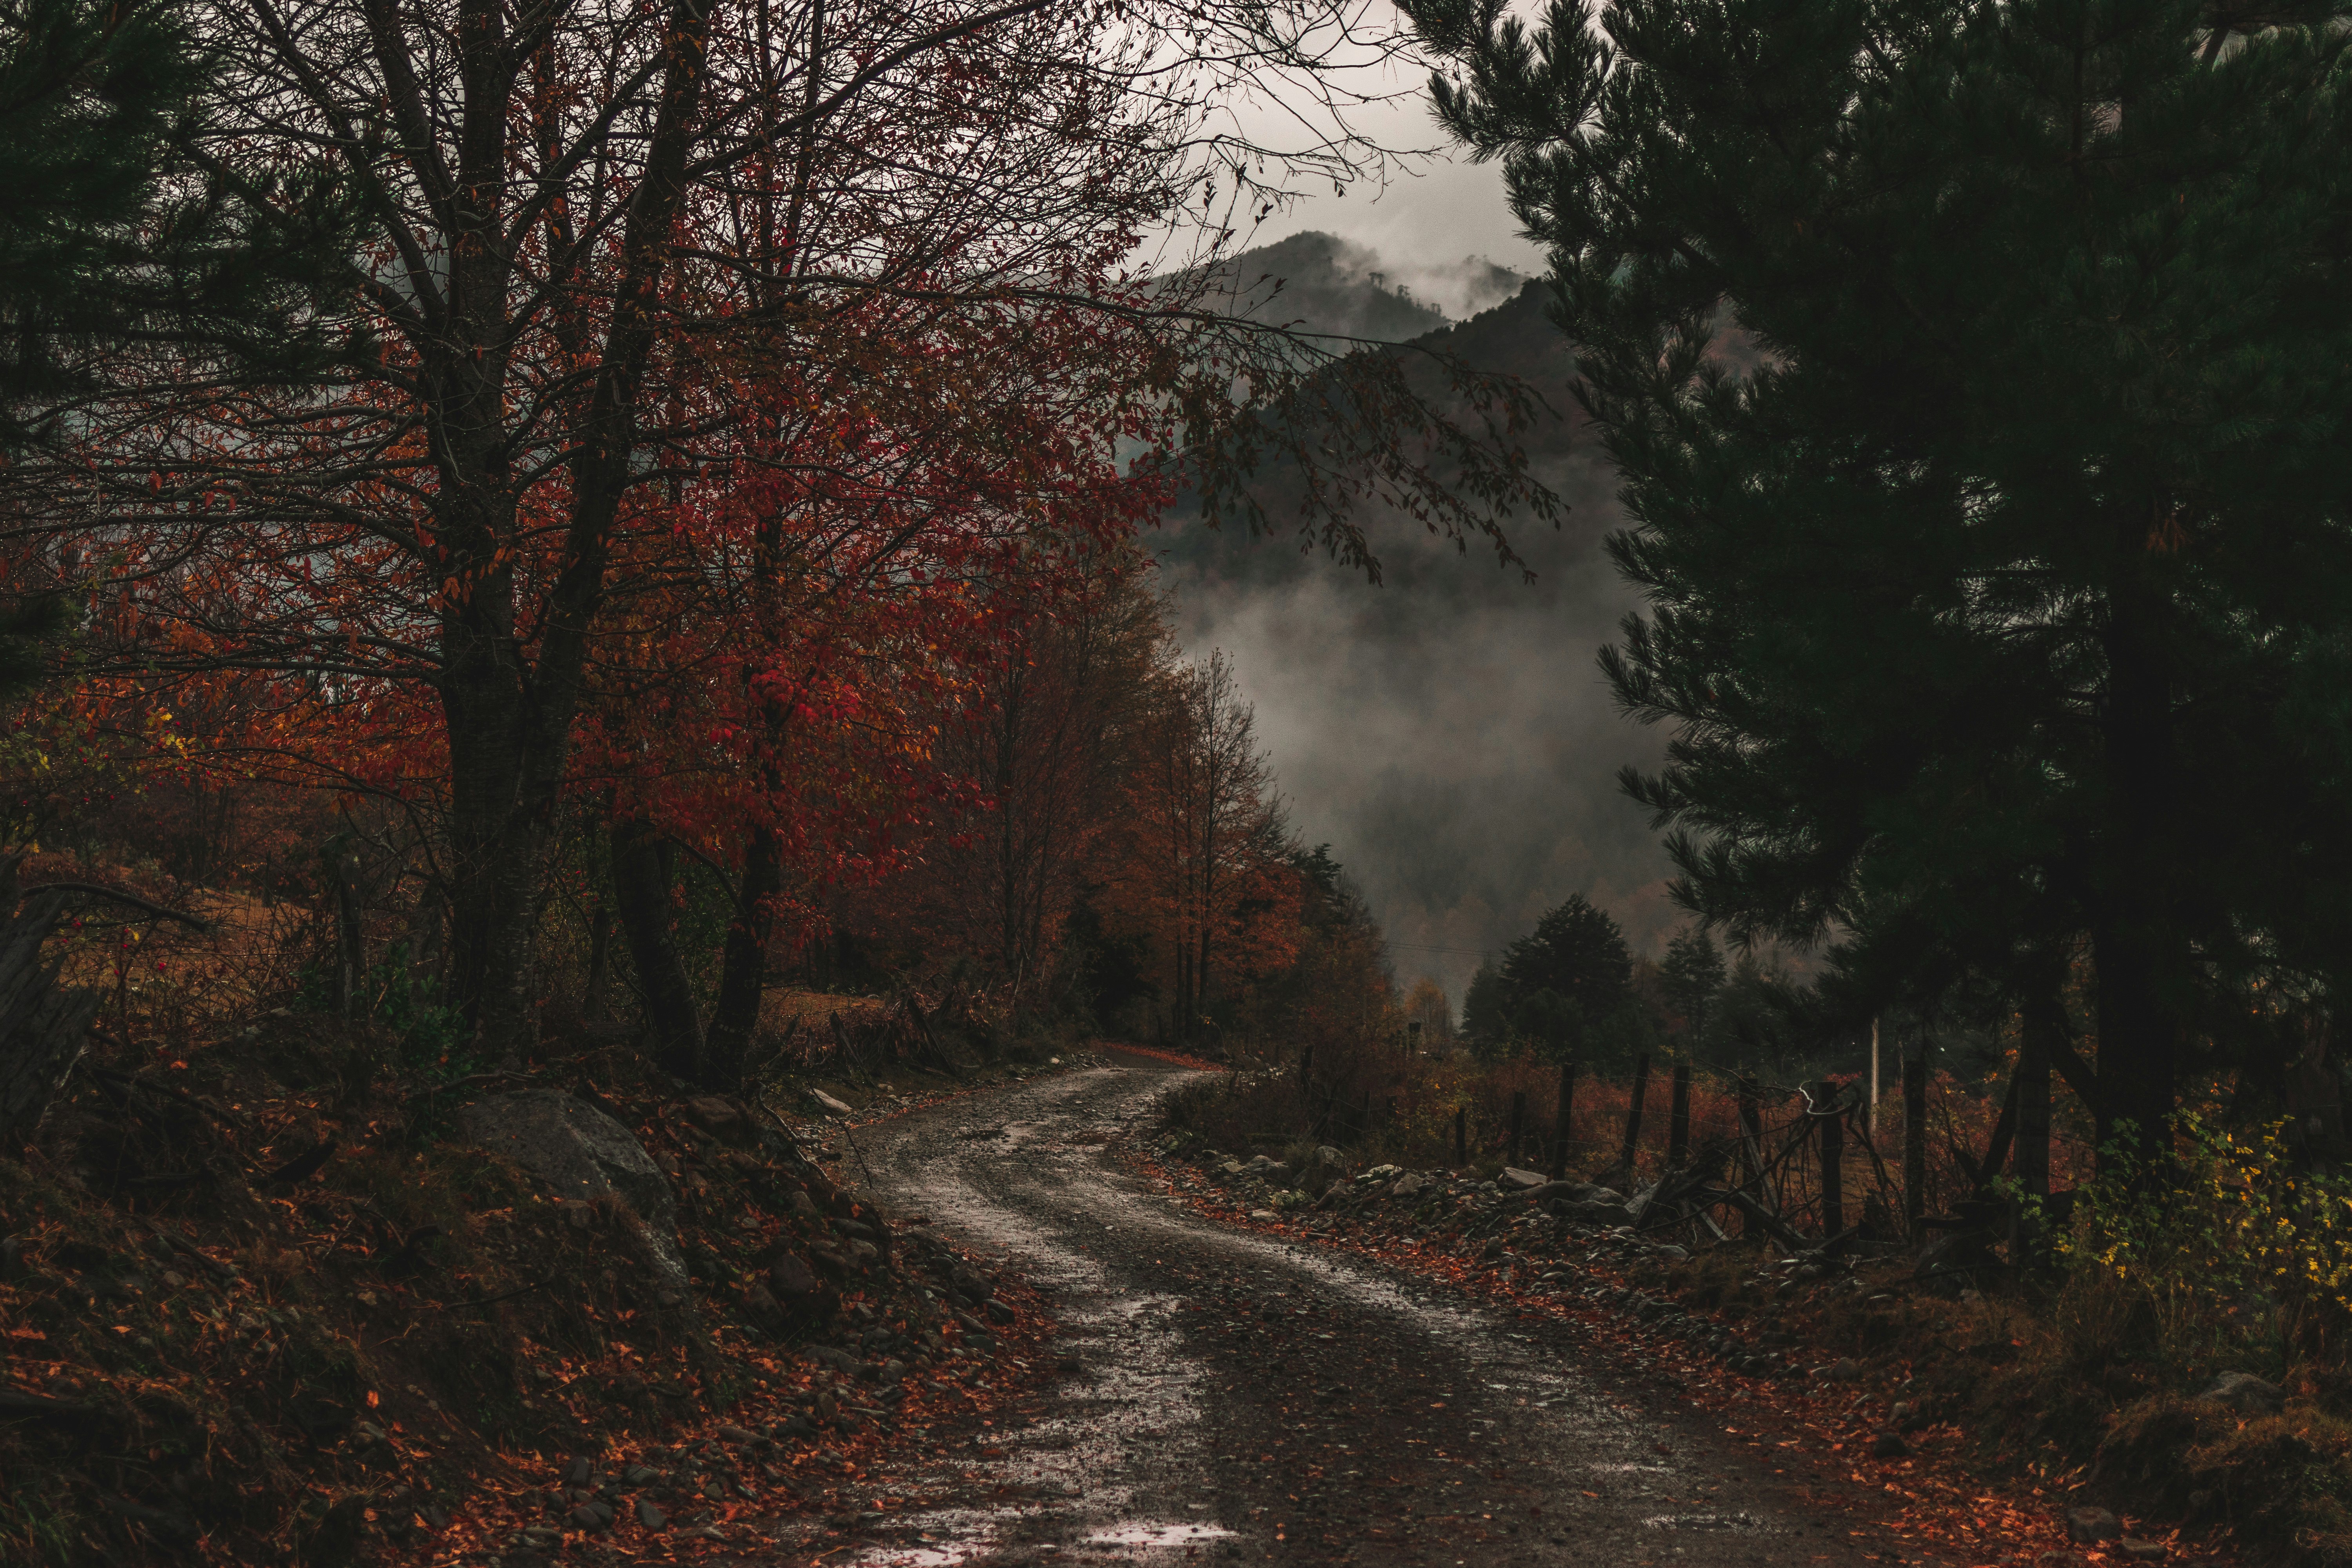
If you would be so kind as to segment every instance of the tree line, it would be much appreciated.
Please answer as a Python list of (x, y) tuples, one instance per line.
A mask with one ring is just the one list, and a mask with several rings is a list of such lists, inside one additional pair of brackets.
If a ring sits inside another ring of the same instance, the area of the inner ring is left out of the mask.
[(2346, 7), (2171, 3), (1568, 4), (1529, 25), (1486, 0), (1407, 0), (1425, 38), (1447, 58), (1433, 88), (1444, 121), (1476, 154), (1502, 160), (1514, 211), (1551, 254), (1554, 315), (1578, 350), (1577, 396), (1620, 472), (1628, 522), (1609, 548), (1648, 602), (1601, 661), (1625, 712), (1674, 732), (1664, 768), (1624, 780), (1667, 835), (1684, 904), (1736, 942), (1814, 944), (1826, 957), (1812, 1026), (1852, 1033), (1882, 1014), (1921, 1033), (1993, 1026), (2018, 1043), (2021, 1082), (2061, 1075), (2095, 1118), (2099, 1143), (2155, 1139), (2186, 1096), (2250, 1118), (2297, 1108), (2294, 1079), (2321, 1068), (2349, 953), (2352, 555), (2344, 448), (2352, 415)]
[[(940, 923), (1011, 997), (1048, 994), (1071, 910), (1140, 900), (1171, 1029), (1189, 1039), (1248, 978), (1234, 956), (1298, 888), (1232, 675), (1218, 660), (1179, 674), (1139, 595), (1137, 538), (1181, 493), (1212, 524), (1284, 532), (1375, 569), (1359, 519), (1368, 500), (1412, 506), (1444, 532), (1489, 534), (1554, 507), (1513, 440), (1535, 404), (1527, 390), (1460, 371), (1441, 412), (1396, 353), (1321, 342), (1243, 310), (1220, 262), (1238, 222), (1310, 180), (1355, 178), (1386, 161), (1350, 124), (1328, 4), (659, 5), (631, 11), (465, 0), (27, 0), (0, 39), (0, 135), (40, 180), (13, 183), (0, 223), (0, 509), (11, 657), (49, 685), (16, 723), (13, 757), (36, 774), (69, 759), (196, 798), (331, 802), (331, 882), (388, 879), (416, 928), (402, 938), (485, 1061), (529, 1048), (547, 1005), (551, 921), (577, 903), (589, 967), (626, 963), (663, 1055), (685, 1071), (740, 1056), (769, 981), (866, 889), (922, 864), (988, 904)], [(1241, 140), (1222, 107), (1276, 75), (1294, 84), (1321, 131), (1288, 149)], [(1118, 818), (1120, 838), (1158, 858), (1093, 890), (1110, 757), (1151, 772), (1150, 806)], [(663, 935), (691, 865), (725, 890), (708, 983)], [(13, 801), (12, 837), (56, 836), (71, 790), (25, 785)], [(1270, 464), (1309, 481), (1275, 510), (1249, 479)], [(1108, 692), (1152, 717), (1097, 733)]]

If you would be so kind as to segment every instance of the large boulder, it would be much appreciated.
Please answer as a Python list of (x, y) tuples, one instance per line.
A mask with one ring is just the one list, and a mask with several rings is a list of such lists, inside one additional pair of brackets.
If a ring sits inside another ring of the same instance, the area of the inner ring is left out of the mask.
[(512, 1161), (551, 1188), (558, 1199), (591, 1202), (608, 1196), (617, 1197), (640, 1219), (648, 1259), (675, 1289), (686, 1289), (687, 1268), (676, 1244), (676, 1199), (669, 1184), (632, 1133), (615, 1120), (580, 1100), (558, 1091), (538, 1089), (475, 1102), (459, 1113), (459, 1127), (467, 1142)]
[(2242, 1372), (2223, 1373), (2193, 1397), (2197, 1402), (2215, 1404), (2248, 1418), (2282, 1414), (2285, 1397), (2281, 1388), (2252, 1374)]

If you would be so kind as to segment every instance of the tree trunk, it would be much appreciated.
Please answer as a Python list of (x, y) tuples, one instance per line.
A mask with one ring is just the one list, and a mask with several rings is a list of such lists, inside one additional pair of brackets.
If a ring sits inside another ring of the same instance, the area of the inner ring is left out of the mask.
[(1572, 1060), (1561, 1065), (1549, 1177), (1554, 1182), (1565, 1179), (1568, 1158), (1577, 1066)]
[(1674, 1068), (1671, 1091), (1668, 1164), (1670, 1169), (1680, 1171), (1687, 1162), (1690, 1134), (1690, 1097), (1692, 1070), (1688, 1063), (1677, 1063)]
[[(96, 988), (64, 988), (57, 985), (58, 966), (43, 964), (40, 948), (67, 904), (65, 895), (36, 889), (10, 917), (0, 921), (0, 1150), (12, 1153), (28, 1141), (82, 1051), (87, 1030), (103, 998)], [(13, 867), (0, 880), (13, 902)]]
[(1513, 1090), (1510, 1104), (1507, 1163), (1516, 1167), (1521, 1158), (1527, 1097), (1524, 1090)]
[(764, 985), (767, 951), (772, 926), (766, 902), (782, 889), (782, 865), (774, 832), (762, 825), (750, 829), (739, 894), (724, 942), (721, 979), (705, 1044), (706, 1072), (720, 1088), (738, 1089), (756, 1038)]
[(2177, 966), (2169, 888), (2173, 757), (2170, 681), (2167, 673), (2161, 593), (2152, 577), (2156, 563), (2147, 540), (2151, 519), (2122, 528), (2103, 642), (2108, 667), (2103, 717), (2105, 819), (2091, 934), (2096, 974), (2097, 1070), (2110, 1124), (2100, 1127), (2101, 1152), (2117, 1134), (2126, 1134), (2149, 1173), (2168, 1163), (2168, 1120), (2175, 1107), (2178, 1028), (2165, 989)]
[[(1822, 1232), (1824, 1239), (1837, 1235), (1844, 1229), (1842, 1184), (1844, 1127), (1842, 1114), (1815, 1115), (1819, 1142), (1821, 1184)], [(1839, 1092), (1837, 1085), (1825, 1081), (1815, 1087), (1816, 1103), (1835, 1104)]]
[(1927, 1042), (1923, 1035), (1903, 1057), (1903, 1081), (1905, 1104), (1903, 1170), (1905, 1216), (1909, 1241), (1916, 1247), (1925, 1242), (1927, 1114)]
[(609, 905), (600, 899), (593, 911), (590, 923), (591, 944), (588, 968), (582, 1007), (583, 1016), (593, 1020), (604, 1019), (609, 1016), (604, 993), (609, 966), (613, 916)]
[(2014, 1173), (2021, 1189), (2031, 1197), (2048, 1197), (2051, 1120), (2050, 1090), (2051, 1083), (2050, 1058), (2041, 1028), (2029, 1019), (2021, 1036), (2019, 1061), (2016, 1071), (2017, 1115), (2012, 1158)]
[(1650, 1074), (1650, 1064), (1647, 1053), (1643, 1053), (1638, 1058), (1632, 1089), (1619, 1163), (1629, 1183), (1634, 1178), (1643, 1109)]
[(662, 842), (650, 824), (638, 817), (617, 817), (611, 826), (611, 855), (617, 911), (637, 973), (656, 1058), (667, 1072), (691, 1084), (701, 1082), (705, 1065), (704, 1045), (688, 976), (673, 936), (672, 869)]
[(495, 1061), (516, 1061), (536, 1038), (536, 1013), (530, 992), (544, 829), (553, 800), (533, 798), (528, 724), (521, 695), (522, 674), (510, 649), (481, 646), (499, 640), (472, 628), (445, 634), (447, 667), (442, 689), (451, 773), (450, 992), (472, 1028), (479, 1048)]

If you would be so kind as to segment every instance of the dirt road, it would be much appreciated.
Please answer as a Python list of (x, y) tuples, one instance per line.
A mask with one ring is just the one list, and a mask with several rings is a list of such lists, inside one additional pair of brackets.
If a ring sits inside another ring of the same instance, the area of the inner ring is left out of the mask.
[(1370, 1263), (1213, 1226), (1123, 1170), (1104, 1145), (1172, 1082), (1171, 1070), (1139, 1058), (1119, 1065), (1059, 1076), (911, 1116), (860, 1135), (862, 1152), (887, 1205), (928, 1215), (935, 1227), (999, 1257), (1048, 1293), (1066, 1327), (1060, 1380), (1031, 1411), (981, 1436), (957, 1506), (893, 1520), (890, 1540), (829, 1561), (886, 1565), (1265, 1562), (1484, 1568), (1523, 1563), (1841, 1563), (1896, 1560), (1853, 1535), (1851, 1518), (1815, 1515), (1767, 1460), (1677, 1402), (1671, 1387), (1596, 1370), (1571, 1328), (1529, 1328)]

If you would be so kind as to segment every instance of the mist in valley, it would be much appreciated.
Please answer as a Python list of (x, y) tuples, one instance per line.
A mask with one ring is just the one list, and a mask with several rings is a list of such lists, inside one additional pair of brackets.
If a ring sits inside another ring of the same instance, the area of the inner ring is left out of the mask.
[[(1636, 601), (1600, 547), (1618, 521), (1612, 479), (1593, 445), (1561, 416), (1531, 433), (1527, 445), (1541, 476), (1570, 505), (1557, 531), (1518, 521), (1509, 542), (1536, 576), (1530, 584), (1475, 538), (1464, 551), (1396, 515), (1367, 519), (1383, 574), (1379, 586), (1280, 536), (1250, 542), (1172, 517), (1157, 542), (1186, 648), (1198, 657), (1220, 647), (1234, 655), (1298, 830), (1308, 845), (1327, 842), (1357, 881), (1389, 937), (1400, 981), (1435, 977), (1456, 1005), (1482, 955), (1525, 933), (1542, 911), (1580, 891), (1617, 916), (1635, 952), (1656, 952), (1681, 920), (1664, 892), (1668, 866), (1642, 810), (1618, 791), (1620, 767), (1655, 765), (1666, 737), (1619, 716), (1594, 658)], [(1368, 247), (1310, 234), (1239, 258), (1233, 270), (1244, 288), (1285, 279), (1264, 314), (1323, 331), (1370, 336), (1430, 336), (1475, 365), (1526, 375), (1565, 416), (1569, 354), (1523, 279), (1483, 260), (1390, 272)], [(1485, 312), (1449, 322), (1440, 302)]]

